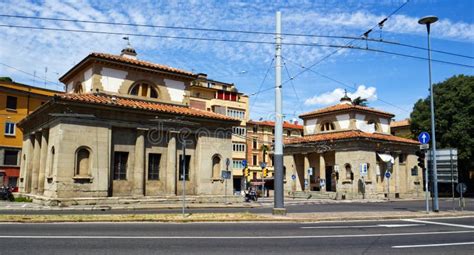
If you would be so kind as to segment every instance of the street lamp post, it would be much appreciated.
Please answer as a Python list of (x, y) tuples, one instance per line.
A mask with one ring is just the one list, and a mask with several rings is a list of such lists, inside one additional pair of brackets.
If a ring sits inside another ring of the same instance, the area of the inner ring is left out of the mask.
[(434, 100), (433, 87), (431, 79), (431, 60), (430, 37), (430, 25), (439, 19), (435, 16), (428, 16), (421, 18), (418, 22), (419, 24), (426, 25), (427, 29), (428, 49), (429, 78), (430, 92), (430, 98), (431, 120), (432, 147), (432, 158), (433, 180), (433, 212), (439, 212), (438, 195), (437, 173), (436, 160), (436, 150), (435, 127), (435, 121), (434, 104)]

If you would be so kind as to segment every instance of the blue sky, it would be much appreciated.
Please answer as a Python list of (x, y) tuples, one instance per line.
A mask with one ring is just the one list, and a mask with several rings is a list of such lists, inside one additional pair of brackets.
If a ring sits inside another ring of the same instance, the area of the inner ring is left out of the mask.
[[(273, 32), (275, 25), (275, 11), (281, 11), (283, 33), (292, 33), (320, 35), (358, 36), (372, 27), (405, 2), (401, 0), (338, 1), (334, 0), (312, 1), (98, 1), (91, 0), (75, 1), (47, 0), (43, 1), (0, 1), (0, 14), (159, 25)], [(369, 106), (395, 113), (398, 120), (408, 117), (417, 99), (428, 96), (428, 61), (364, 51), (343, 49), (312, 68), (316, 72), (307, 71), (288, 82), (290, 77), (302, 71), (301, 65), (309, 67), (336, 49), (330, 48), (283, 45), (283, 55), (288, 72), (283, 67), (283, 82), (284, 110), (287, 121), (302, 113), (336, 103), (343, 90), (347, 89), (351, 96), (369, 97)], [(191, 71), (207, 73), (209, 78), (234, 83), (240, 91), (250, 95), (252, 119), (271, 118), (274, 105), (274, 90), (270, 89), (255, 95), (261, 84), (264, 90), (274, 86), (274, 67), (271, 68), (264, 83), (264, 76), (274, 57), (274, 46), (254, 44), (166, 39), (130, 36), (131, 42), (142, 59)], [(120, 35), (103, 35), (0, 27), (0, 62), (32, 74), (36, 72), (36, 78), (0, 64), (0, 76), (10, 76), (16, 81), (44, 87), (45, 66), (48, 70), (46, 74), (48, 88), (59, 89), (56, 79), (91, 52), (103, 52), (118, 54), (126, 44)], [(382, 40), (426, 47), (426, 28), (416, 23), (421, 16), (436, 15), (441, 19), (432, 26), (432, 49), (474, 56), (474, 0), (412, 0), (384, 23)], [(138, 28), (78, 23), (45, 21), (0, 17), (0, 24), (111, 31), (125, 34), (134, 33), (191, 37), (204, 37), (241, 40), (273, 41), (273, 35), (236, 34), (153, 28)], [(474, 75), (474, 69), (433, 62), (433, 82), (440, 82), (454, 75), (461, 74)], [(426, 57), (426, 51), (373, 42), (368, 42), (368, 48)], [(313, 43), (345, 45), (349, 40), (306, 37), (295, 37), (285, 36), (282, 41), (288, 43)], [(432, 58), (474, 66), (474, 59), (433, 53)], [(369, 36), (374, 39), (380, 39), (380, 32), (377, 27)], [(358, 41), (352, 45), (366, 47), (366, 42)]]

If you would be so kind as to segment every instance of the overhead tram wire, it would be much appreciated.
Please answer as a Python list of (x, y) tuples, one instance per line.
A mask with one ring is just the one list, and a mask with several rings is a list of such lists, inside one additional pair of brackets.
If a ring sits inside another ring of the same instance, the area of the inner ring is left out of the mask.
[[(0, 17), (12, 18), (27, 19), (43, 20), (78, 23), (99, 24), (121, 26), (142, 27), (180, 30), (201, 31), (209, 32), (232, 33), (252, 34), (263, 35), (274, 35), (273, 32), (256, 31), (242, 30), (218, 29), (193, 27), (173, 26), (158, 25), (112, 22), (101, 21), (81, 20), (58, 18), (37, 17), (20, 15), (0, 14)], [(407, 47), (422, 50), (427, 50), (427, 48), (413, 45), (379, 39), (346, 36), (328, 35), (301, 34), (295, 33), (282, 33), (282, 36), (301, 37), (326, 38), (339, 39), (348, 39), (352, 40), (350, 43), (356, 40), (366, 41), (389, 44), (399, 46)], [(432, 50), (431, 51), (443, 54), (472, 59), (474, 59), (474, 56), (469, 56), (461, 54), (438, 50)], [(383, 20), (384, 22), (391, 16), (405, 5), (408, 1)], [(372, 28), (372, 29), (379, 25), (380, 23)]]
[[(376, 25), (375, 25), (371, 28), (367, 31), (369, 31), (375, 28), (381, 24), (382, 23), (386, 21), (392, 16), (405, 6), (407, 3), (408, 5), (409, 0), (408, 0), (405, 2)], [(332, 56), (341, 50), (343, 48), (340, 48), (330, 53), (322, 58), (316, 62), (314, 64), (310, 65), (308, 69), (310, 69), (315, 66)], [(305, 69), (295, 75), (293, 78), (295, 78), (301, 75), (306, 72), (307, 69)], [(352, 39), (350, 42), (345, 45), (345, 46), (349, 46), (357, 39)], [(288, 82), (289, 81), (286, 81), (282, 83), (282, 85)], [(360, 37), (364, 35), (365, 33), (361, 35), (360, 36)]]
[(253, 107), (254, 106), (259, 94), (261, 93), (261, 89), (266, 80), (267, 77), (271, 68), (272, 68), (275, 58), (272, 58), (268, 67), (266, 71), (263, 79), (259, 86), (258, 91), (249, 95), (250, 96), (256, 95), (256, 96), (250, 106), (249, 112), (251, 112), (251, 111)]
[[(302, 103), (299, 97), (295, 88), (295, 86), (293, 82), (293, 78), (289, 72), (285, 61), (283, 61), (283, 65), (285, 69), (289, 79), (291, 80), (290, 84), (292, 85), (293, 91), (297, 100), (299, 108), (302, 113), (304, 111), (302, 105)], [(283, 59), (287, 59), (285, 58), (282, 56)]]
[[(309, 71), (314, 73), (325, 78), (337, 83), (350, 89), (353, 91), (355, 90), (354, 87), (347, 84), (341, 81), (335, 79), (326, 75), (311, 69), (309, 69)], [(377, 98), (377, 100), (394, 107), (399, 109), (405, 112), (407, 112), (409, 113), (410, 111), (400, 107), (394, 104), (384, 100)], [(293, 64), (298, 66), (301, 68), (307, 68), (297, 63), (296, 62), (286, 58), (283, 58)]]
[(45, 81), (51, 83), (47, 85), (53, 85), (60, 88), (62, 88), (64, 87), (60, 85), (55, 82), (49, 80), (36, 75), (32, 74), (28, 72), (17, 68), (4, 63), (1, 63), (0, 61), (0, 65), (2, 65), (8, 68), (10, 68), (14, 70), (22, 73), (33, 77), (43, 81)]
[[(94, 34), (119, 35), (121, 36), (126, 35), (130, 36), (159, 38), (170, 39), (177, 39), (201, 41), (229, 42), (238, 43), (262, 44), (269, 45), (274, 45), (274, 42), (264, 41), (241, 40), (213, 38), (193, 37), (177, 36), (159, 35), (145, 34), (129, 33), (105, 31), (85, 30), (72, 29), (56, 28), (44, 27), (22, 26), (6, 24), (0, 24), (0, 27), (22, 28), (26, 29), (45, 30), (65, 32), (91, 33)], [(400, 53), (387, 51), (368, 48), (350, 46), (349, 44), (343, 45), (321, 44), (313, 43), (282, 43), (282, 45), (315, 47), (320, 47), (339, 48), (309, 67), (311, 68), (328, 58), (342, 49), (351, 49), (376, 52), (423, 60), (427, 60), (427, 58)], [(432, 62), (435, 62), (453, 65), (471, 68), (474, 68), (474, 66), (452, 62), (434, 59), (431, 59)], [(292, 77), (295, 78), (305, 72), (304, 70)], [(290, 81), (286, 80), (282, 85)]]

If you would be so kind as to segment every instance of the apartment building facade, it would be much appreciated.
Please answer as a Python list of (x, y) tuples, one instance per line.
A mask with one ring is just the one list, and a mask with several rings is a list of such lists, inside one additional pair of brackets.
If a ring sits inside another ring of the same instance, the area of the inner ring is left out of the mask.
[(21, 150), (23, 139), (23, 135), (22, 130), (17, 127), (18, 122), (50, 99), (53, 95), (62, 92), (30, 86), (25, 84), (18, 83), (7, 77), (2, 77), (0, 80), (0, 121), (2, 124), (3, 131), (0, 137), (0, 186), (8, 186), (17, 187), (18, 182), (21, 158)]
[(213, 112), (231, 117), (240, 120), (240, 124), (232, 127), (232, 158), (229, 158), (229, 161), (222, 162), (223, 170), (227, 170), (232, 171), (233, 178), (234, 190), (240, 190), (243, 165), (242, 164), (246, 158), (247, 144), (247, 135), (246, 124), (249, 117), (249, 100), (248, 96), (238, 91), (235, 85), (231, 83), (226, 83), (209, 79), (206, 74), (200, 73), (195, 81), (191, 82), (189, 105), (194, 108)]

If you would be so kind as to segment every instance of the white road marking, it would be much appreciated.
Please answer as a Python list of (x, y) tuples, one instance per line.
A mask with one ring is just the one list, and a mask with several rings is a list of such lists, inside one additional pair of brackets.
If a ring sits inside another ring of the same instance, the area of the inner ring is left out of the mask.
[(474, 245), (474, 242), (462, 242), (458, 243), (446, 243), (432, 244), (414, 245), (405, 245), (393, 246), (391, 247), (397, 249), (406, 248), (414, 248), (431, 247), (435, 247), (450, 246), (469, 245)]
[(363, 237), (373, 237), (396, 236), (404, 236), (427, 235), (446, 235), (457, 234), (474, 233), (474, 230), (467, 230), (463, 231), (453, 231), (431, 232), (399, 233), (367, 234), (345, 235), (322, 235), (300, 236), (82, 236), (78, 235), (76, 236), (66, 235), (62, 236), (58, 235), (55, 236), (51, 235), (46, 236), (32, 235), (24, 235), (18, 236), (12, 235), (4, 236), (0, 236), (0, 239), (308, 239), (331, 238), (340, 238)]
[(379, 224), (379, 226), (384, 227), (390, 228), (407, 227), (419, 226), (423, 226), (426, 224)]
[(383, 227), (390, 228), (409, 227), (418, 226), (422, 226), (426, 224), (379, 224), (377, 225), (369, 225), (349, 226), (317, 226), (301, 227), (299, 228), (306, 229), (337, 229), (356, 228), (378, 228)]
[(426, 221), (422, 220), (410, 219), (404, 219), (404, 221), (412, 222), (417, 223), (431, 224), (435, 225), (439, 225), (455, 227), (466, 228), (470, 229), (474, 229), (474, 226), (468, 225), (456, 224), (440, 222)]
[(338, 229), (355, 228), (376, 228), (381, 226), (375, 225), (361, 225), (359, 226), (320, 226), (302, 227), (299, 228), (303, 229)]

